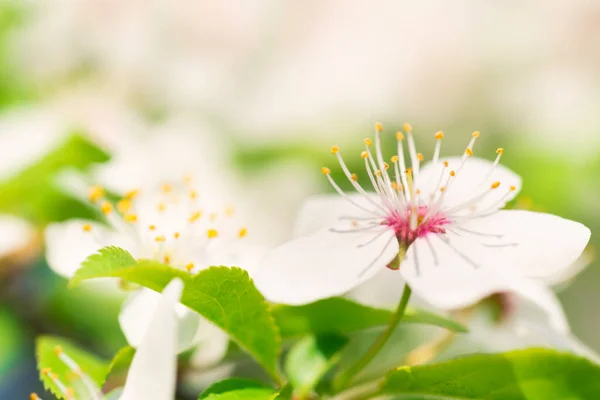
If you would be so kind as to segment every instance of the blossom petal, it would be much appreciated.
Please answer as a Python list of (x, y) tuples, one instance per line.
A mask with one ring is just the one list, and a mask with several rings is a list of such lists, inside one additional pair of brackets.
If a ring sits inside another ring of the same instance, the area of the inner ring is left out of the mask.
[[(461, 157), (441, 158), (450, 164), (445, 174), (452, 170), (457, 172), (444, 195), (442, 210), (447, 210), (465, 203), (488, 190), (493, 182), (500, 182), (500, 186), (490, 192), (476, 203), (476, 210), (488, 210), (500, 209), (517, 195), (522, 185), (521, 178), (515, 173), (501, 165), (497, 165), (491, 174), (493, 163), (487, 160), (478, 158), (467, 158), (463, 167), (459, 170), (461, 162)], [(425, 164), (420, 171), (417, 188), (421, 190), (424, 199), (428, 201), (431, 193), (435, 193), (439, 191), (438, 183), (444, 167), (442, 162)], [(447, 174), (442, 181), (442, 186), (446, 182)], [(510, 190), (510, 186), (514, 186), (514, 190)]]
[(201, 319), (196, 337), (194, 338), (194, 342), (197, 346), (197, 347), (192, 356), (191, 363), (195, 368), (206, 369), (212, 367), (222, 360), (228, 350), (229, 338), (227, 334), (206, 319)]
[(474, 304), (492, 294), (500, 292), (513, 292), (532, 302), (545, 311), (551, 324), (555, 329), (565, 332), (569, 330), (567, 321), (561, 306), (551, 291), (544, 285), (521, 275), (509, 266), (510, 260), (506, 259), (501, 252), (485, 247), (456, 235), (448, 234), (442, 238), (436, 234), (415, 241), (409, 248), (406, 258), (400, 266), (400, 271), (415, 292), (425, 300), (435, 307), (445, 310), (460, 309)]
[(321, 299), (346, 293), (371, 277), (398, 255), (399, 246), (392, 229), (376, 226), (372, 231), (357, 233), (339, 233), (324, 229), (313, 234), (287, 243), (271, 251), (263, 261), (255, 277), (256, 285), (266, 298), (274, 302), (299, 305), (309, 303)]
[(3, 257), (26, 247), (35, 237), (35, 231), (33, 227), (24, 220), (10, 215), (0, 215), (0, 257)]
[[(46, 258), (49, 265), (55, 272), (64, 277), (70, 278), (80, 266), (85, 259), (107, 245), (112, 244), (118, 245), (110, 240), (113, 236), (112, 232), (104, 226), (93, 221), (79, 220), (74, 219), (66, 222), (50, 224), (45, 231), (46, 253)], [(91, 228), (90, 232), (83, 231), (86, 224)]]
[[(150, 323), (153, 317), (154, 310), (161, 301), (162, 295), (146, 288), (144, 288), (132, 293), (123, 305), (119, 317), (119, 322), (122, 330), (129, 344), (134, 347), (139, 346), (142, 341)], [(182, 305), (177, 305), (178, 337), (178, 348), (179, 352), (189, 349), (195, 344), (194, 339), (197, 333), (201, 317), (197, 313), (193, 312)]]
[(176, 278), (165, 288), (159, 301), (153, 309), (152, 316), (143, 338), (138, 347), (129, 370), (121, 400), (135, 400), (144, 399), (167, 400), (173, 399), (175, 392), (177, 353), (177, 324), (175, 307), (180, 299), (183, 288), (183, 282)]
[[(466, 237), (470, 237), (483, 243), (500, 245), (507, 244), (517, 244), (513, 246), (503, 246), (496, 249), (504, 257), (510, 261), (507, 267), (514, 267), (522, 274), (529, 277), (543, 280), (549, 284), (560, 283), (560, 278), (567, 279), (571, 276), (569, 272), (571, 266), (580, 256), (588, 243), (591, 234), (589, 229), (580, 223), (549, 214), (518, 210), (503, 210), (486, 217), (472, 220), (461, 226), (468, 231), (456, 231)], [(483, 232), (487, 236), (476, 235), (470, 232)], [(489, 234), (502, 236), (490, 238)]]
[[(339, 225), (340, 218), (345, 217), (350, 217), (359, 218), (369, 216), (366, 212), (352, 203), (352, 201), (369, 210), (375, 208), (366, 197), (360, 194), (349, 194), (348, 199), (344, 198), (338, 194), (330, 194), (328, 195), (318, 195), (308, 198), (303, 205), (298, 215), (294, 229), (294, 237), (306, 236), (324, 228), (330, 228)], [(379, 198), (374, 194), (370, 194), (369, 198), (377, 204), (381, 204)]]

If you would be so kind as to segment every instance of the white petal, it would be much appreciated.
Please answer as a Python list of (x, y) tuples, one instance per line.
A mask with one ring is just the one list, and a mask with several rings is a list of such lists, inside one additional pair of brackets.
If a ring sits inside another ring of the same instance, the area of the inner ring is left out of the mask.
[[(371, 216), (353, 204), (348, 200), (337, 194), (313, 196), (306, 200), (301, 209), (298, 215), (294, 229), (294, 237), (299, 237), (308, 235), (325, 228), (330, 228), (339, 225), (340, 217), (349, 217), (362, 218), (360, 217)], [(370, 210), (376, 208), (362, 194), (349, 194), (348, 197), (354, 202)], [(380, 199), (374, 194), (370, 194), (370, 199), (380, 205)]]
[(227, 351), (228, 347), (229, 339), (227, 334), (206, 319), (201, 319), (197, 333), (194, 342), (197, 346), (191, 359), (191, 363), (195, 368), (206, 369), (212, 367), (223, 359)]
[(379, 270), (377, 274), (348, 293), (347, 297), (362, 304), (378, 308), (394, 308), (398, 304), (406, 282), (398, 270), (392, 270), (388, 268), (384, 268)]
[(510, 291), (514, 292), (531, 301), (544, 310), (555, 329), (568, 332), (568, 325), (560, 304), (549, 289), (540, 283), (522, 276), (509, 266), (509, 261), (499, 252), (492, 248), (487, 248), (455, 235), (448, 234), (444, 236), (450, 241), (450, 245), (444, 242), (436, 235), (427, 236), (433, 249), (427, 244), (426, 239), (419, 239), (410, 246), (405, 260), (400, 267), (400, 271), (416, 293), (435, 307), (445, 310), (460, 309), (474, 304), (493, 293)]
[[(448, 161), (449, 166), (441, 184), (445, 183), (449, 171), (453, 170), (457, 172), (444, 196), (443, 205), (443, 210), (449, 209), (466, 202), (489, 189), (493, 182), (500, 182), (501, 186), (492, 191), (476, 204), (476, 210), (485, 210), (494, 205), (496, 209), (500, 209), (517, 195), (522, 185), (521, 178), (515, 173), (501, 165), (497, 165), (491, 175), (489, 176), (493, 163), (487, 160), (473, 157), (467, 159), (462, 169), (458, 170), (462, 159), (458, 157), (440, 159)], [(421, 190), (423, 198), (428, 201), (430, 193), (439, 190), (437, 184), (444, 168), (441, 161), (435, 164), (429, 163), (424, 165), (420, 172), (417, 187)], [(510, 186), (515, 186), (516, 190), (510, 192)], [(499, 201), (506, 196), (502, 202)]]
[(9, 215), (0, 215), (0, 257), (3, 257), (26, 247), (35, 238), (35, 230), (29, 223), (22, 219)]
[(526, 276), (543, 280), (549, 284), (558, 284), (561, 276), (569, 279), (571, 266), (580, 256), (588, 243), (591, 234), (588, 228), (579, 223), (548, 214), (519, 210), (502, 210), (488, 217), (475, 219), (464, 224), (464, 228), (474, 231), (503, 236), (498, 238), (484, 237), (477, 237), (465, 231), (464, 235), (484, 243), (495, 244), (517, 243), (517, 246), (505, 246), (497, 249), (509, 262), (508, 267), (513, 267)]
[(277, 303), (294, 304), (305, 304), (321, 299), (346, 293), (371, 277), (383, 268), (398, 254), (399, 248), (393, 230), (377, 227), (377, 230), (367, 233), (337, 233), (324, 229), (312, 235), (294, 240), (275, 249), (267, 255), (255, 277), (256, 285), (266, 298)]
[[(131, 294), (123, 305), (119, 317), (119, 322), (122, 330), (129, 344), (134, 347), (139, 346), (142, 341), (150, 323), (153, 317), (154, 310), (161, 301), (162, 295), (147, 288), (143, 288)], [(182, 305), (177, 305), (178, 335), (178, 351), (180, 352), (190, 348), (194, 345), (194, 338), (197, 333), (201, 317), (197, 313), (193, 312)]]
[[(46, 258), (49, 265), (56, 273), (67, 278), (72, 277), (75, 272), (86, 258), (96, 252), (100, 249), (110, 244), (119, 245), (119, 242), (115, 242), (111, 239), (115, 237), (111, 231), (101, 224), (91, 221), (73, 219), (66, 222), (50, 224), (45, 231), (46, 253)], [(91, 227), (91, 232), (85, 232), (84, 227), (88, 223)]]
[(138, 400), (142, 399), (165, 400), (174, 399), (177, 362), (177, 323), (175, 307), (180, 299), (183, 288), (183, 282), (176, 278), (164, 289), (161, 299), (153, 310), (153, 315), (146, 331), (133, 359), (126, 381), (121, 400)]

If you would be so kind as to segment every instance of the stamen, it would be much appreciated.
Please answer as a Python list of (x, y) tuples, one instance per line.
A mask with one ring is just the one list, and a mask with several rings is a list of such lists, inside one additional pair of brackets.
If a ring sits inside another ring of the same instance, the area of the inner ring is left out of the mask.
[(121, 199), (117, 204), (117, 210), (122, 214), (124, 214), (128, 212), (131, 208), (133, 204), (131, 200), (127, 199)]
[(83, 225), (83, 231), (86, 232), (91, 232), (92, 228), (91, 224), (87, 223)]
[(175, 232), (174, 234), (174, 238), (177, 239), (179, 239), (181, 235), (179, 232)]
[(103, 198), (105, 193), (103, 188), (99, 185), (95, 185), (90, 188), (89, 193), (89, 198), (90, 202), (95, 203), (102, 198)]
[(166, 206), (165, 203), (161, 202), (160, 202), (157, 207), (158, 211), (160, 212), (164, 212), (166, 210)]
[(113, 210), (113, 205), (108, 202), (104, 202), (101, 206), (101, 210), (103, 214), (107, 215), (111, 213)]
[(193, 223), (198, 220), (202, 216), (202, 212), (200, 211), (196, 211), (190, 215), (189, 219), (188, 219), (190, 223)]
[(164, 193), (170, 193), (173, 189), (171, 184), (166, 183), (161, 186), (161, 191)]
[(127, 199), (132, 200), (139, 194), (139, 190), (135, 189), (137, 190), (132, 190), (126, 193), (124, 197)]
[(186, 265), (185, 268), (188, 272), (191, 272), (194, 267), (194, 263), (190, 263)]
[(406, 122), (404, 125), (405, 132), (407, 133), (408, 138), (407, 142), (409, 150), (409, 154), (411, 159), (411, 166), (413, 169), (415, 182), (418, 178), (419, 172), (419, 162), (415, 144), (412, 132), (412, 126)]
[(149, 230), (153, 231), (156, 230), (156, 226), (154, 225), (149, 225)]
[(126, 214), (124, 217), (124, 219), (126, 222), (133, 223), (137, 222), (138, 218), (136, 214)]
[(207, 232), (207, 237), (210, 239), (218, 237), (218, 231), (214, 229), (208, 229)]
[(247, 228), (243, 227), (245, 228), (241, 228), (238, 233), (238, 237), (242, 238), (246, 236), (248, 231), (247, 232)]
[(162, 243), (166, 241), (166, 239), (164, 235), (159, 235), (155, 237), (155, 241), (159, 243)]

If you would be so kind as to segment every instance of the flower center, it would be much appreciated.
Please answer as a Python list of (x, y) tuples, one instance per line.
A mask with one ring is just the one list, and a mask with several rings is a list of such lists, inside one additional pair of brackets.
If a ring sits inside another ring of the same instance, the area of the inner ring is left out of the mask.
[(421, 206), (415, 211), (417, 224), (415, 228), (411, 228), (411, 223), (413, 208), (408, 206), (403, 215), (397, 212), (394, 212), (386, 218), (382, 224), (391, 227), (394, 231), (399, 243), (404, 244), (408, 246), (418, 238), (422, 238), (432, 233), (439, 234), (446, 234), (444, 226), (452, 223), (442, 212), (438, 211), (432, 215), (428, 215), (429, 211), (429, 206)]

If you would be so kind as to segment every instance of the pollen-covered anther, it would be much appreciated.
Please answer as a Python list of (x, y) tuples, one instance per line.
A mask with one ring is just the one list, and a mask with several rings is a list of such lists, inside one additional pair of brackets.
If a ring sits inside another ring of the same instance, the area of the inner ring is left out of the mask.
[(244, 227), (240, 229), (238, 233), (238, 237), (242, 238), (246, 236), (248, 232), (247, 228)]
[(155, 231), (156, 229), (156, 225), (152, 225), (154, 224), (150, 225), (149, 225), (148, 229), (151, 231)]
[(494, 182), (491, 185), (491, 189), (495, 189), (499, 187), (501, 183), (498, 181)]
[(474, 138), (478, 138), (480, 136), (480, 132), (479, 131), (475, 131), (472, 133), (472, 137)]
[(189, 193), (189, 198), (193, 200), (197, 198), (197, 192), (195, 190), (191, 190)]
[(404, 123), (403, 128), (406, 133), (412, 132), (412, 125), (408, 123)]
[(166, 241), (166, 239), (164, 235), (159, 235), (155, 237), (155, 241), (161, 243)]
[(31, 393), (29, 397), (30, 400), (41, 400), (41, 398), (35, 393)]
[(360, 155), (362, 159), (364, 159), (368, 158), (368, 154), (370, 154), (366, 151), (362, 151)]
[(60, 356), (63, 352), (63, 350), (61, 346), (55, 346), (54, 351), (54, 353), (58, 356)]
[(365, 138), (364, 140), (364, 144), (368, 147), (370, 147), (373, 143), (371, 139), (369, 138)]
[(161, 186), (161, 191), (164, 193), (168, 193), (172, 191), (173, 189), (171, 184), (166, 183), (162, 185)]
[(396, 155), (392, 156), (391, 159), (392, 163), (397, 163), (399, 161), (399, 157)]
[(131, 214), (126, 214), (124, 215), (124, 219), (126, 222), (133, 223), (137, 222), (138, 218), (137, 214), (129, 213)]
[(515, 187), (517, 186), (511, 185), (509, 189), (511, 190), (509, 191), (516, 191), (517, 188)]
[(450, 174), (450, 176), (454, 177), (456, 176), (456, 172), (453, 170), (451, 170), (449, 174)]
[(202, 216), (202, 212), (200, 211), (195, 211), (190, 215), (189, 219), (188, 219), (190, 223), (192, 223), (198, 220)]
[(447, 167), (449, 166), (449, 162), (448, 161), (444, 161), (443, 163), (444, 167), (448, 168)]
[(412, 174), (412, 168), (408, 167), (410, 168), (408, 168), (405, 170), (405, 174), (409, 176)]
[(90, 188), (88, 198), (89, 196), (89, 200), (93, 203), (95, 203), (99, 200), (104, 197), (105, 192), (103, 188), (99, 185), (95, 185)]
[(194, 267), (194, 263), (188, 263), (185, 267), (186, 270), (190, 272), (191, 272), (191, 271)]
[(381, 132), (383, 131), (383, 127), (381, 123), (379, 123), (379, 122), (375, 124), (375, 127), (376, 131)]
[(42, 368), (40, 371), (42, 375), (49, 376), (51, 373), (51, 369), (49, 368)]
[(440, 140), (444, 138), (444, 134), (443, 131), (437, 131), (439, 132), (435, 133), (435, 138), (438, 140)]
[(385, 170), (388, 170), (390, 168), (389, 164), (388, 164), (384, 162), (384, 163), (383, 165)]
[(398, 185), (395, 181), (392, 181), (390, 185), (391, 185), (391, 186), (394, 190), (398, 190), (399, 186)]
[(334, 155), (338, 153), (340, 149), (339, 150), (339, 146), (335, 145), (331, 147), (331, 153), (334, 154)]
[(443, 186), (439, 188), (440, 192), (443, 192), (441, 193), (445, 192), (446, 188), (447, 187)]
[(161, 202), (157, 205), (157, 210), (160, 212), (164, 212), (166, 210), (166, 206), (165, 203)]
[(465, 150), (465, 154), (470, 157), (473, 156), (473, 152), (471, 148), (468, 148)]
[(207, 232), (207, 237), (210, 239), (218, 237), (218, 231), (215, 229), (208, 229)]
[(106, 215), (110, 214), (113, 210), (113, 208), (112, 204), (108, 202), (103, 202), (100, 208), (102, 213)]
[(504, 149), (502, 148), (498, 148), (496, 151), (497, 154), (499, 155), (503, 155)]
[(165, 254), (163, 258), (163, 263), (166, 264), (170, 264), (171, 260), (171, 259), (170, 255), (166, 254)]
[(121, 213), (123, 214), (127, 212), (131, 209), (132, 205), (133, 204), (131, 200), (125, 198), (125, 199), (120, 200), (117, 204), (117, 210)]
[(175, 239), (179, 239), (181, 235), (180, 232), (175, 232), (173, 236), (174, 236)]
[(356, 173), (352, 173), (354, 174), (351, 174), (351, 179), (356, 182), (357, 180), (358, 182), (358, 175)]
[(326, 167), (322, 167), (321, 169), (321, 173), (324, 175), (328, 175), (332, 172), (331, 171), (330, 169)]
[(135, 189), (136, 190), (132, 190), (126, 193), (124, 197), (127, 199), (131, 200), (135, 198), (139, 194), (139, 190)]
[(402, 141), (404, 138), (404, 134), (401, 132), (396, 132), (396, 137), (397, 141)]
[(424, 157), (422, 153), (417, 153), (417, 157), (420, 162), (422, 162), (424, 159)]
[(84, 232), (91, 232), (92, 228), (91, 224), (84, 224), (83, 227), (82, 226)]

